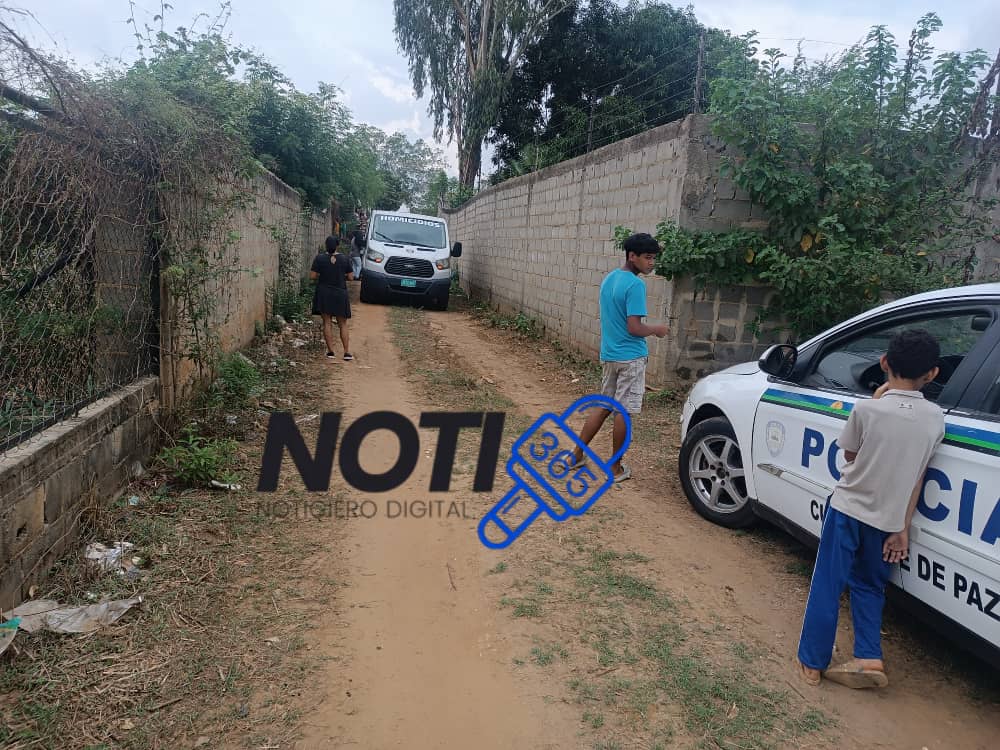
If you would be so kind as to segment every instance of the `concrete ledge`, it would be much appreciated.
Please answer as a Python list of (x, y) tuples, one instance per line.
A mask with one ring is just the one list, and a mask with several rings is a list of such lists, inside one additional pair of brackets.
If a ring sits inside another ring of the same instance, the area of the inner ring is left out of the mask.
[(28, 588), (42, 580), (56, 560), (78, 542), (78, 532), (83, 512), (95, 504), (108, 502), (117, 496), (131, 477), (131, 467), (136, 461), (145, 462), (156, 450), (158, 437), (155, 419), (158, 410), (159, 378), (148, 376), (81, 410), (78, 416), (62, 421), (0, 457), (0, 609), (11, 609), (26, 598)]

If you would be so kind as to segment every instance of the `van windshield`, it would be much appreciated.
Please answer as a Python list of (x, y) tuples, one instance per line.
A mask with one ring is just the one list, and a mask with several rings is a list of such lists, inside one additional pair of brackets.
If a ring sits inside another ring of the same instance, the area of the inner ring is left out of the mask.
[(413, 217), (394, 215), (376, 215), (373, 225), (373, 238), (379, 241), (419, 246), (437, 249), (446, 248), (445, 226), (442, 222)]

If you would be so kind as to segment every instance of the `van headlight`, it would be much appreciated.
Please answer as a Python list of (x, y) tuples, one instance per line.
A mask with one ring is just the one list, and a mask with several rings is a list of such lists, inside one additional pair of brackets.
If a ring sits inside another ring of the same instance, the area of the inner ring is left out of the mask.
[(384, 254), (376, 250), (369, 250), (366, 255), (367, 259), (375, 263), (381, 263), (384, 259)]
[(446, 257), (435, 261), (435, 265), (438, 270), (445, 270), (450, 268), (450, 257)]

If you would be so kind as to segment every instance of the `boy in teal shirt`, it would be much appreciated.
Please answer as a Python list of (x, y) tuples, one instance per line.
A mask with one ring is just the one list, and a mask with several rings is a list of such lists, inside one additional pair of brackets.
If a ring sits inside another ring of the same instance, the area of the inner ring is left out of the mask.
[[(647, 314), (645, 285), (639, 275), (651, 273), (661, 248), (653, 237), (645, 233), (636, 233), (624, 241), (625, 265), (610, 272), (600, 286), (602, 394), (619, 401), (632, 418), (640, 413), (645, 389), (645, 372), (648, 359), (648, 348), (645, 338), (651, 335), (663, 338), (669, 330), (665, 324), (649, 325), (642, 320)], [(581, 441), (588, 445), (612, 412), (599, 408), (592, 411), (580, 434)], [(613, 450), (616, 455), (626, 440), (626, 427), (623, 415), (615, 414), (613, 435)], [(619, 460), (612, 466), (615, 483), (631, 478), (631, 470)], [(576, 449), (574, 453), (574, 468), (582, 464), (582, 450)]]

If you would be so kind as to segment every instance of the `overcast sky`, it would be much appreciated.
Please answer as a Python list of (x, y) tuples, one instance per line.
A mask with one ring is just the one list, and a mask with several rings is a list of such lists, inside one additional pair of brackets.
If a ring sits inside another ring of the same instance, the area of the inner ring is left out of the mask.
[[(392, 132), (401, 131), (411, 138), (432, 139), (432, 125), (425, 103), (414, 99), (406, 60), (399, 53), (394, 38), (392, 0), (297, 0), (288, 3), (271, 0), (232, 0), (232, 13), (227, 29), (234, 42), (255, 48), (283, 70), (301, 91), (315, 91), (319, 80), (339, 86), (356, 119)], [(873, 24), (886, 24), (904, 46), (914, 22), (927, 10), (937, 11), (945, 26), (934, 38), (938, 49), (965, 50), (980, 47), (995, 54), (1000, 42), (1000, 17), (996, 0), (951, 0), (936, 7), (912, 0), (877, 2), (870, 0), (756, 0), (753, 4), (736, 0), (704, 0), (693, 3), (696, 16), (706, 25), (743, 33), (755, 28), (764, 46), (777, 46), (794, 53), (797, 39), (806, 38), (805, 55), (820, 58), (862, 38)], [(92, 65), (105, 58), (135, 57), (127, 0), (8, 0), (9, 5), (31, 9), (38, 22), (22, 21), (17, 25), (36, 45), (61, 52), (82, 65)], [(169, 0), (174, 9), (167, 12), (167, 27), (188, 26), (201, 11), (214, 16), (219, 6), (210, 0)], [(137, 21), (152, 23), (160, 7), (159, 0), (135, 0)], [(443, 145), (454, 168), (454, 148)]]

